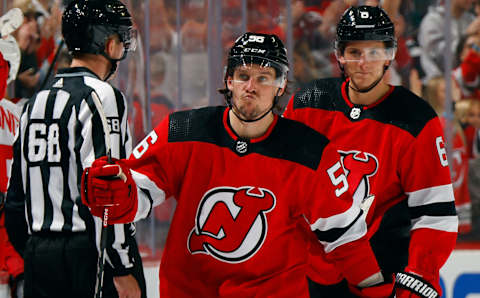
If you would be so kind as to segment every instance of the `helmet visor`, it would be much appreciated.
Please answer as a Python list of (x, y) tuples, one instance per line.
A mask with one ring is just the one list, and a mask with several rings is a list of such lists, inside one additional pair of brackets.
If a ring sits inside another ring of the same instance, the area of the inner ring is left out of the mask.
[(124, 46), (126, 52), (132, 52), (136, 50), (137, 44), (137, 30), (133, 29), (129, 27), (123, 30), (119, 30), (118, 35), (119, 33), (120, 41), (123, 42)]
[(241, 85), (252, 84), (260, 86), (268, 86), (280, 88), (284, 86), (286, 81), (286, 77), (282, 75), (277, 77), (276, 70), (269, 66), (265, 66), (257, 64), (251, 63), (245, 63), (236, 67), (233, 74), (231, 81), (236, 84)]
[[(256, 69), (261, 69), (260, 75), (256, 78), (258, 83), (270, 86), (283, 87), (287, 79), (288, 68), (284, 65), (269, 59), (262, 57), (242, 55), (237, 56), (233, 56), (229, 58), (229, 66), (231, 69), (236, 71), (238, 69), (242, 71)], [(273, 69), (273, 76), (266, 77), (265, 74), (269, 72), (268, 68), (269, 69)], [(249, 80), (245, 77), (239, 81)], [(235, 80), (239, 80), (236, 77)]]
[(358, 62), (363, 61), (368, 62), (393, 60), (395, 58), (396, 48), (392, 47), (367, 47), (369, 48), (346, 47), (342, 53), (340, 49), (336, 49), (335, 53), (336, 57), (341, 63), (350, 62)]

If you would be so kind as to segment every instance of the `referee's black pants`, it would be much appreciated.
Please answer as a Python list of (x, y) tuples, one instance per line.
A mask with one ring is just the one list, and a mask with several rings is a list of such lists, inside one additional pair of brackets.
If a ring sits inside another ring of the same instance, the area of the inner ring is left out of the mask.
[[(83, 298), (94, 297), (98, 255), (95, 245), (86, 232), (76, 233), (40, 233), (30, 236), (27, 242), (24, 254), (24, 261), (25, 265), (24, 274), (25, 281), (24, 286), (24, 292), (25, 298), (61, 298)], [(146, 297), (146, 288), (143, 267), (134, 238), (131, 238), (129, 245), (135, 254), (135, 262), (134, 275), (142, 292), (142, 297)], [(104, 276), (103, 298), (119, 298), (113, 283), (112, 269), (106, 262)]]

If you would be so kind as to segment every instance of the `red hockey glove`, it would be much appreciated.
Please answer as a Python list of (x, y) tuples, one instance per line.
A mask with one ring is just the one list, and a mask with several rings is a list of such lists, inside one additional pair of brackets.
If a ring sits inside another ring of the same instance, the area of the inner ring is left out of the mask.
[(81, 189), (81, 197), (84, 204), (89, 207), (92, 214), (98, 217), (103, 217), (103, 212), (105, 207), (109, 207), (108, 224), (133, 222), (137, 209), (137, 192), (135, 183), (131, 175), (130, 170), (123, 161), (114, 159), (113, 164), (109, 164), (105, 156), (94, 161), (91, 167), (85, 169), (82, 176)]
[(357, 296), (362, 297), (381, 298), (385, 298), (394, 297), (394, 283), (393, 276), (388, 276), (384, 275), (384, 281), (380, 283), (367, 287), (360, 287), (350, 286), (350, 291)]
[(436, 298), (440, 297), (439, 293), (429, 282), (425, 280), (421, 277), (415, 274), (408, 272), (401, 272), (396, 274), (396, 298), (419, 298), (417, 297), (425, 298)]

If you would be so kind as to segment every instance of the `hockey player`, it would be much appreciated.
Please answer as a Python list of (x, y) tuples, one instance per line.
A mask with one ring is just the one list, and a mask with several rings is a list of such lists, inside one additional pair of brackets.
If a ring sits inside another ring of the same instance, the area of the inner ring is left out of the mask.
[[(97, 248), (101, 221), (90, 214), (88, 208), (81, 203), (79, 186), (83, 169), (89, 166), (96, 158), (106, 154), (105, 132), (93, 97), (97, 96), (109, 121), (113, 157), (122, 158), (129, 156), (131, 151), (131, 139), (127, 122), (126, 100), (120, 92), (105, 81), (114, 73), (118, 61), (124, 58), (131, 47), (132, 20), (126, 6), (117, 0), (88, 1), (72, 1), (65, 9), (62, 20), (62, 33), (73, 60), (70, 68), (59, 71), (49, 88), (39, 92), (26, 103), (20, 118), (19, 132), (14, 147), (14, 157), (11, 182), (7, 193), (6, 212), (6, 226), (12, 242), (23, 254), (25, 262), (25, 297), (94, 297), (98, 257)], [(111, 226), (107, 234), (107, 263), (105, 267), (103, 297), (142, 297), (146, 297), (145, 283), (141, 259), (138, 252), (132, 224)], [(28, 227), (28, 240), (21, 239)]]
[(13, 8), (0, 18), (0, 126), (0, 274), (8, 276), (9, 280), (9, 286), (12, 297), (23, 297), (23, 278), (24, 264), (22, 258), (14, 248), (10, 242), (4, 224), (4, 214), (3, 210), (7, 188), (11, 167), (11, 163), (13, 152), (12, 148), (15, 136), (18, 126), (21, 108), (5, 97), (7, 86), (11, 81), (15, 80), (19, 66), (21, 56), (19, 47), (14, 37), (10, 34), (18, 28), (23, 23), (23, 15), (20, 9)]
[[(313, 231), (323, 245), (328, 259), (338, 263), (349, 282), (364, 288), (358, 288), (365, 296), (380, 297), (388, 296), (394, 287), (380, 273), (370, 247), (363, 237), (366, 228), (361, 210), (352, 201), (346, 181), (335, 192), (333, 174), (344, 178), (336, 150), (331, 147), (327, 138), (302, 124), (275, 116), (272, 111), (280, 95), (285, 91), (288, 66), (286, 51), (280, 39), (274, 35), (246, 33), (237, 39), (229, 53), (223, 93), (229, 107), (219, 106), (173, 113), (153, 130), (134, 150), (130, 160), (116, 160), (115, 165), (107, 164), (105, 158), (97, 160), (84, 172), (82, 198), (96, 216), (102, 216), (104, 205), (115, 205), (109, 209), (109, 220), (113, 222), (128, 222), (146, 217), (153, 207), (172, 197), (176, 199), (177, 204), (162, 259), (160, 270), (160, 297), (309, 297), (305, 272), (307, 254), (302, 222), (307, 218)], [(123, 177), (111, 180), (112, 175)], [(339, 204), (329, 204), (332, 199)]]
[[(442, 128), (437, 115), (426, 102), (403, 87), (387, 85), (382, 79), (395, 55), (396, 43), (393, 24), (385, 12), (380, 7), (361, 6), (348, 8), (338, 22), (335, 53), (345, 79), (323, 79), (314, 81), (294, 95), (287, 106), (284, 116), (307, 124), (330, 139), (338, 146), (341, 159), (355, 202), (360, 203), (373, 194), (375, 198), (367, 216), (368, 236), (380, 266), (386, 274), (396, 273), (396, 297), (440, 297), (439, 272), (455, 245), (458, 224)], [(355, 289), (349, 290), (339, 267), (329, 263), (318, 248), (311, 248), (309, 277), (312, 297), (338, 297), (331, 293), (345, 292), (342, 297), (351, 297)], [(332, 181), (338, 181), (338, 190), (343, 187), (341, 176), (332, 175)]]

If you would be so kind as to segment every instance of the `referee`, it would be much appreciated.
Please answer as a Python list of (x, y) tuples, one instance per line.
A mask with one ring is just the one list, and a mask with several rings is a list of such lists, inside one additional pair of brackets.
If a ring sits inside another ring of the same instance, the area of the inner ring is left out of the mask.
[[(65, 9), (62, 20), (62, 34), (73, 59), (71, 67), (58, 72), (49, 89), (42, 90), (33, 96), (24, 107), (20, 121), (19, 133), (14, 145), (14, 158), (6, 205), (6, 225), (9, 236), (16, 249), (23, 253), (25, 264), (25, 297), (94, 297), (101, 224), (100, 219), (92, 217), (88, 208), (80, 202), (80, 183), (83, 170), (97, 158), (106, 155), (105, 134), (99, 112), (96, 108), (93, 96), (98, 96), (107, 119), (111, 138), (111, 153), (113, 158), (127, 158), (130, 154), (132, 145), (127, 122), (126, 100), (120, 92), (105, 81), (114, 73), (118, 62), (126, 56), (127, 51), (132, 50), (132, 20), (127, 8), (118, 0), (87, 1), (87, 0), (74, 1)], [(146, 297), (145, 282), (142, 265), (134, 235), (135, 231), (133, 224), (109, 226), (103, 293), (103, 297)]]

